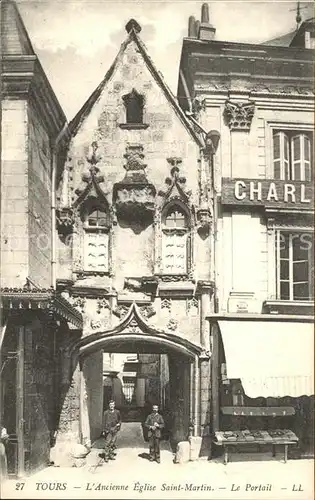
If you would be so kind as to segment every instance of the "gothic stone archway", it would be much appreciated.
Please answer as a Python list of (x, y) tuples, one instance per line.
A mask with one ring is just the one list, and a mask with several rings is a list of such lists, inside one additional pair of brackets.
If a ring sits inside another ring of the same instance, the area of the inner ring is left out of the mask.
[[(98, 436), (101, 429), (102, 401), (97, 396), (97, 391), (101, 392), (102, 382), (102, 352), (134, 352), (167, 354), (169, 359), (170, 377), (170, 385), (173, 421), (171, 433), (174, 442), (188, 439), (189, 423), (194, 422), (194, 436), (204, 434), (203, 426), (208, 425), (209, 417), (209, 355), (205, 353), (201, 345), (196, 344), (178, 335), (168, 333), (152, 328), (142, 317), (138, 308), (134, 302), (122, 321), (115, 327), (107, 331), (97, 332), (82, 338), (72, 347), (71, 356), (76, 366), (70, 391), (70, 401), (65, 406), (68, 410), (68, 424), (59, 429), (59, 438), (63, 438), (83, 442), (91, 442)], [(93, 411), (89, 402), (91, 391), (89, 385), (92, 379), (94, 384)], [(69, 405), (73, 408), (69, 412)]]

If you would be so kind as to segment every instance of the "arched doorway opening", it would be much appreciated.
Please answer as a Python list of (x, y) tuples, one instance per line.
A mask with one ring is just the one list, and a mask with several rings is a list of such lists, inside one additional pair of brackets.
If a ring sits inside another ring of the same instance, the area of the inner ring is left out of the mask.
[[(117, 356), (127, 354), (141, 360), (134, 387), (134, 399), (136, 403), (133, 408), (137, 410), (134, 419), (142, 420), (153, 404), (158, 403), (167, 423), (167, 430), (173, 449), (179, 441), (187, 440), (190, 432), (197, 436), (200, 431), (200, 356), (203, 351), (202, 347), (191, 342), (181, 336), (156, 330), (151, 327), (141, 318), (137, 306), (133, 304), (124, 320), (113, 329), (103, 332), (97, 332), (81, 338), (73, 348), (72, 356), (78, 360), (80, 401), (79, 406), (80, 421), (79, 426), (80, 439), (82, 443), (94, 441), (99, 435), (102, 425), (102, 414), (110, 391), (104, 387), (104, 356)], [(114, 374), (115, 382), (111, 387), (110, 397), (116, 399), (116, 405), (122, 408), (124, 421), (130, 421), (130, 413), (125, 401), (127, 393), (117, 379)], [(155, 363), (157, 369), (153, 374), (152, 369)]]

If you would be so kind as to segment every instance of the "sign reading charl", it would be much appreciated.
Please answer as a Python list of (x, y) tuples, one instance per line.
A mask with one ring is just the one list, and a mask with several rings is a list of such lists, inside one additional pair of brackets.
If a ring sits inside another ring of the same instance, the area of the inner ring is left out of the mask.
[(313, 209), (314, 203), (314, 188), (312, 183), (297, 181), (287, 181), (262, 179), (238, 179), (222, 178), (221, 202), (225, 205), (256, 205), (268, 207), (289, 208), (296, 208), (308, 210)]

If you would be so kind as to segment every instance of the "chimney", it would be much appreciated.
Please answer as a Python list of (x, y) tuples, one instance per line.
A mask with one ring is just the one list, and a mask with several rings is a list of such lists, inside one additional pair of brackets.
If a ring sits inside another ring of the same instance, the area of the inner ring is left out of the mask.
[(198, 33), (198, 37), (200, 40), (209, 41), (213, 40), (215, 35), (215, 31), (216, 31), (215, 27), (210, 24), (209, 19), (209, 7), (207, 3), (203, 3), (205, 4), (202, 4), (201, 13), (201, 21)]
[(196, 20), (195, 25), (195, 27), (197, 38), (199, 37), (200, 21), (198, 20)]
[(204, 23), (209, 24), (209, 7), (207, 3), (204, 3), (201, 8), (201, 22)]
[(189, 17), (188, 26), (188, 37), (191, 38), (197, 38), (198, 33), (196, 30), (196, 23), (194, 15)]

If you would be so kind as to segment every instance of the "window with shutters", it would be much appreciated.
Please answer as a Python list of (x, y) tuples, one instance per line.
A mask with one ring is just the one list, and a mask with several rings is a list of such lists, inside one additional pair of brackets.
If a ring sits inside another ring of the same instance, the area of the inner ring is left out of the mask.
[(164, 274), (186, 274), (188, 270), (189, 240), (189, 235), (190, 231), (189, 224), (189, 218), (187, 213), (184, 208), (176, 204), (172, 204), (166, 208), (162, 216), (162, 270)]
[(273, 170), (275, 179), (284, 180), (307, 181), (312, 181), (312, 176), (313, 161), (312, 154), (312, 134), (309, 132), (289, 130), (290, 131), (278, 130), (273, 130)]
[(109, 245), (109, 226), (108, 213), (102, 208), (98, 206), (94, 206), (85, 214), (84, 229), (84, 271), (91, 271), (99, 273), (107, 273), (109, 265), (108, 253)]
[(276, 230), (276, 281), (277, 299), (294, 301), (309, 300), (313, 298), (314, 280), (314, 246), (313, 233), (309, 231), (294, 231)]

